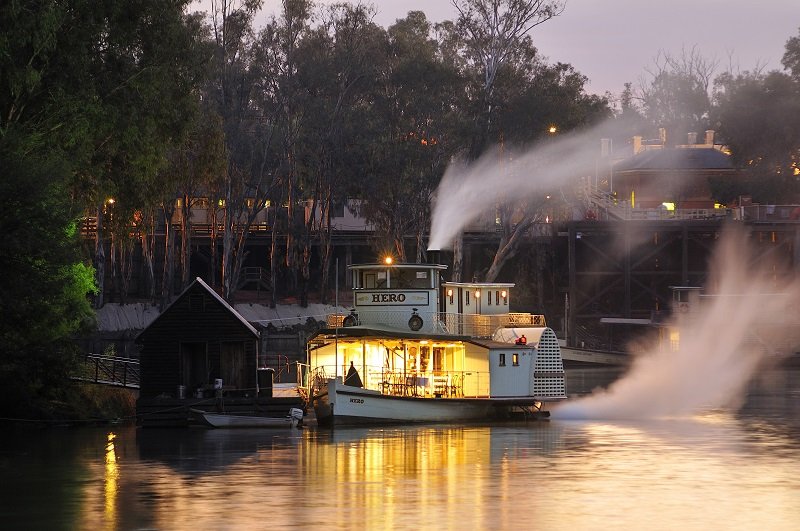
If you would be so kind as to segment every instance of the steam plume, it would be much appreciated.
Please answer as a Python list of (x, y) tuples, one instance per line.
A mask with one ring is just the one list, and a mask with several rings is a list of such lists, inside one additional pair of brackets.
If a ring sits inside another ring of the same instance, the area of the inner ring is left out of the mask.
[(553, 417), (560, 418), (622, 419), (685, 416), (706, 408), (739, 407), (744, 398), (747, 385), (756, 371), (763, 367), (766, 361), (777, 361), (781, 355), (796, 350), (798, 338), (797, 306), (800, 301), (800, 287), (797, 281), (782, 277), (777, 266), (758, 257), (747, 246), (744, 230), (729, 228), (725, 230), (712, 259), (708, 286), (714, 290), (714, 295), (702, 298), (688, 317), (670, 322), (670, 326), (680, 325), (680, 347), (675, 351), (663, 345), (635, 358), (628, 373), (606, 390), (572, 402), (567, 402), (553, 411)]

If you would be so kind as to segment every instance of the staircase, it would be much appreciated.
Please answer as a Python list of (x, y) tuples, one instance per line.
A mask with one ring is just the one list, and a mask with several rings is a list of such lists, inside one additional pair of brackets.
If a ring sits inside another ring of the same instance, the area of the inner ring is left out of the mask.
[(255, 285), (255, 289), (259, 291), (261, 290), (270, 291), (270, 284), (269, 277), (266, 270), (261, 267), (243, 267), (240, 275), (240, 279), (237, 289), (242, 289), (246, 286), (251, 286)]

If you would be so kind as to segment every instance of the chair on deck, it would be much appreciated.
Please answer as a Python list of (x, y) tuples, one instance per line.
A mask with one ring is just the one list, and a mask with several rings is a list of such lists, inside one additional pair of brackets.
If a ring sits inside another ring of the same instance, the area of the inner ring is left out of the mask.
[(448, 396), (455, 397), (463, 397), (463, 374), (454, 374), (452, 377), (448, 387)]

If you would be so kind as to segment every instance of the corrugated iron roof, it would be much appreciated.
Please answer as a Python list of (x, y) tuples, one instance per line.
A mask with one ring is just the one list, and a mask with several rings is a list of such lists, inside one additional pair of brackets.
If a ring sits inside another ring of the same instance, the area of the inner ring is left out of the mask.
[(731, 171), (735, 170), (729, 155), (717, 149), (711, 148), (666, 148), (654, 150), (647, 150), (614, 164), (614, 172), (655, 171), (678, 170), (726, 170)]

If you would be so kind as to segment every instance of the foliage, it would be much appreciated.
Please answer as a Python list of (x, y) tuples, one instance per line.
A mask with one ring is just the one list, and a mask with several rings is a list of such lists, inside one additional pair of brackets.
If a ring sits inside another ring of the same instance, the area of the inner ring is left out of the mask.
[(677, 56), (661, 51), (655, 59), (653, 67), (647, 70), (650, 79), (641, 83), (638, 96), (642, 109), (642, 113), (653, 127), (666, 129), (669, 144), (679, 144), (687, 132), (701, 132), (708, 129), (711, 106), (711, 82), (717, 67), (717, 62), (704, 57), (696, 48), (684, 49)]
[(57, 398), (66, 387), (66, 378), (73, 367), (75, 351), (73, 340), (75, 335), (92, 327), (94, 315), (86, 296), (95, 290), (92, 268), (81, 261), (74, 224), (75, 214), (65, 185), (66, 171), (64, 162), (20, 153), (7, 134), (0, 142), (0, 166), (4, 168), (4, 177), (0, 182), (0, 194), (6, 198), (6, 207), (0, 213), (0, 231), (4, 236), (0, 241), (0, 310), (4, 318), (0, 321), (0, 385), (4, 390), (3, 410), (5, 415), (20, 414), (20, 408), (30, 415), (45, 408), (48, 401)]
[[(738, 75), (726, 74), (717, 79), (716, 106), (715, 116), (736, 164), (747, 172), (739, 183), (715, 183), (715, 195), (720, 201), (731, 200), (740, 195), (751, 195), (754, 201), (765, 203), (788, 203), (800, 201), (800, 77), (776, 71), (765, 74), (748, 71)], [(790, 68), (794, 65), (792, 61), (798, 41), (790, 39), (787, 43), (786, 63)]]

